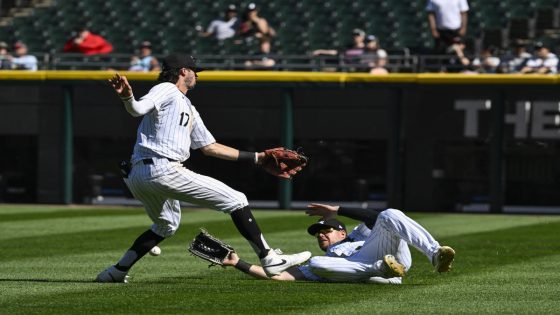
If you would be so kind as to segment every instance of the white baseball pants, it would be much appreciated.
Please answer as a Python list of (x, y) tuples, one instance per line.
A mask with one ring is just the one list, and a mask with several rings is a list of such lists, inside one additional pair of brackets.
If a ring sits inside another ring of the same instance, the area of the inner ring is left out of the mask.
[(384, 277), (381, 269), (383, 256), (392, 254), (408, 271), (412, 263), (411, 255), (407, 244), (412, 245), (426, 255), (431, 262), (434, 254), (440, 246), (427, 230), (399, 210), (393, 209), (388, 209), (380, 213), (370, 235), (365, 241), (362, 248), (355, 254), (350, 257), (335, 257), (319, 256), (311, 258), (309, 265), (312, 272), (321, 277), (333, 281), (367, 281), (372, 277)]
[(248, 205), (246, 196), (223, 183), (213, 178), (199, 174), (187, 169), (180, 162), (171, 162), (166, 159), (153, 158), (153, 164), (144, 165), (142, 161), (135, 164), (125, 182), (135, 198), (142, 202), (148, 215), (153, 222), (152, 231), (160, 236), (165, 237), (173, 235), (179, 227), (181, 217), (180, 200), (228, 213), (242, 208)]

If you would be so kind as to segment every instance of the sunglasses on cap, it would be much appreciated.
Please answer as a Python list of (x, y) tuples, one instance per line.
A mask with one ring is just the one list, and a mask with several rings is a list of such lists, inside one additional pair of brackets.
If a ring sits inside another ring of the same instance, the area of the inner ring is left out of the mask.
[(323, 229), (319, 230), (316, 234), (315, 232), (315, 237), (317, 237), (321, 234), (325, 235), (335, 231), (335, 229), (333, 228), (325, 228), (327, 229)]

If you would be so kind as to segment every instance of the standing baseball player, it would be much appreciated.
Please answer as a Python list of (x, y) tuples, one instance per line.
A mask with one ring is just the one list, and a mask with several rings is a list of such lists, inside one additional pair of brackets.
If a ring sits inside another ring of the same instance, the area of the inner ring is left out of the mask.
[[(120, 97), (127, 111), (134, 117), (143, 116), (137, 132), (137, 137), (130, 163), (131, 167), (129, 172), (125, 171), (125, 182), (136, 199), (142, 202), (148, 215), (153, 222), (152, 227), (140, 235), (117, 263), (103, 271), (95, 278), (99, 282), (127, 282), (129, 269), (157, 244), (176, 233), (181, 217), (180, 200), (228, 213), (239, 231), (248, 241), (259, 257), (263, 270), (269, 275), (275, 275), (292, 266), (304, 262), (312, 255), (308, 251), (293, 255), (279, 255), (268, 245), (249, 207), (246, 196), (215, 179), (193, 172), (180, 164), (189, 158), (191, 149), (199, 149), (206, 155), (222, 159), (257, 164), (261, 163), (265, 156), (264, 152), (244, 152), (218, 143), (205, 126), (199, 113), (186, 96), (187, 91), (194, 89), (197, 79), (197, 72), (201, 71), (192, 55), (172, 54), (163, 59), (163, 66), (158, 78), (159, 84), (155, 85), (146, 95), (136, 101), (131, 87), (126, 77), (117, 74), (108, 81)], [(291, 177), (302, 167), (277, 175), (281, 177)]]
[[(234, 252), (224, 261), (224, 265), (234, 266), (238, 269), (258, 278), (268, 278), (275, 280), (300, 280), (342, 282), (364, 282), (388, 284), (401, 284), (403, 275), (410, 269), (412, 260), (408, 245), (412, 245), (426, 255), (435, 268), (436, 272), (446, 272), (450, 270), (455, 254), (454, 250), (447, 246), (442, 246), (431, 236), (429, 232), (402, 212), (395, 209), (388, 209), (380, 212), (373, 210), (356, 209), (320, 204), (310, 204), (306, 212), (310, 215), (322, 216), (321, 220), (309, 227), (308, 233), (317, 237), (319, 247), (326, 252), (325, 256), (314, 256), (306, 265), (290, 268), (278, 275), (270, 277), (259, 266), (251, 265), (239, 259), (238, 255)], [(362, 221), (351, 233), (347, 235), (346, 226), (335, 218), (337, 214)]]

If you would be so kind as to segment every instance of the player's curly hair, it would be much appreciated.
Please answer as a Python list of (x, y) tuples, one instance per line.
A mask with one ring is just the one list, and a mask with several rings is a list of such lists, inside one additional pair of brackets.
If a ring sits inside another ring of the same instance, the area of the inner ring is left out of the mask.
[(157, 81), (161, 83), (165, 82), (169, 82), (175, 84), (179, 78), (181, 69), (168, 69), (161, 71), (158, 77)]

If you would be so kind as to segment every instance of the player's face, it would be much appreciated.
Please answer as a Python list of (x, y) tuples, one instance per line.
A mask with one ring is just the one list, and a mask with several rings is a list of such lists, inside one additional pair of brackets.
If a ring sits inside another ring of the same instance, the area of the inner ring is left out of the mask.
[(341, 241), (346, 238), (346, 233), (344, 230), (340, 231), (330, 228), (326, 228), (328, 229), (323, 229), (319, 231), (316, 235), (319, 247), (324, 251), (326, 251), (329, 246), (336, 243)]
[(185, 84), (187, 89), (190, 90), (194, 89), (198, 75), (191, 69), (187, 69), (187, 75), (185, 79)]

